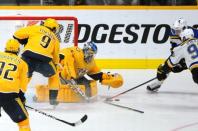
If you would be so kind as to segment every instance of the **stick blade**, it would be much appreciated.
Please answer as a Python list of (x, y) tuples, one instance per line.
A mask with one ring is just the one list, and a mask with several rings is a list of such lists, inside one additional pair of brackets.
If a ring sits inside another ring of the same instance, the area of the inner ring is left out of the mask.
[(74, 126), (77, 126), (83, 123), (87, 120), (88, 116), (85, 114), (81, 119), (74, 124)]
[(86, 114), (81, 118), (81, 121), (82, 123), (86, 121), (88, 117)]

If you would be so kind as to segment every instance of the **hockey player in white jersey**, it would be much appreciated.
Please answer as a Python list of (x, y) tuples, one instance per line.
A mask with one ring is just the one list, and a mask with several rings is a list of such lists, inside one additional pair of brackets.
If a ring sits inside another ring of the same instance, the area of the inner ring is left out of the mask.
[(191, 71), (192, 75), (193, 81), (198, 84), (198, 39), (194, 38), (194, 33), (192, 29), (185, 29), (180, 35), (182, 41), (181, 45), (175, 48), (174, 47), (173, 53), (175, 54), (170, 57), (169, 58), (167, 62), (169, 67), (172, 68), (182, 59), (184, 58), (188, 69)]
[[(147, 86), (147, 90), (151, 92), (156, 92), (161, 86), (164, 81), (168, 76), (170, 72), (177, 73), (181, 72), (182, 71), (187, 69), (186, 63), (184, 58), (179, 61), (173, 68), (169, 68), (167, 62), (169, 58), (164, 62), (164, 64), (159, 65), (158, 69), (157, 70), (157, 78), (154, 82)], [(173, 56), (173, 52), (174, 48), (179, 47), (182, 42), (182, 40), (180, 36), (181, 32), (186, 29), (191, 29), (193, 32), (195, 38), (198, 38), (198, 30), (194, 29), (191, 27), (187, 26), (187, 23), (185, 19), (181, 18), (179, 18), (179, 19), (175, 21), (171, 30), (170, 35), (171, 51), (171, 55), (169, 57)]]
[[(198, 39), (194, 38), (194, 33), (192, 29), (184, 29), (186, 30), (182, 31), (180, 35), (182, 42), (181, 44), (173, 49), (173, 53), (172, 54), (168, 59), (163, 66), (163, 71), (167, 72), (171, 72), (178, 64), (182, 59), (185, 61), (188, 70), (189, 69), (191, 71), (194, 82), (198, 84)], [(158, 91), (156, 90), (160, 87), (158, 86), (154, 91)], [(164, 81), (160, 81), (158, 82), (162, 82)], [(147, 88), (148, 89), (149, 85)], [(156, 85), (155, 87), (157, 87)]]

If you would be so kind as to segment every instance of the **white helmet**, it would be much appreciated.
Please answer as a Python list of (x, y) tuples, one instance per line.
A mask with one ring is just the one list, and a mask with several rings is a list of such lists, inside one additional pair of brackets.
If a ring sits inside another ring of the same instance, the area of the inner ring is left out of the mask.
[(182, 31), (180, 35), (180, 36), (183, 42), (184, 41), (188, 39), (190, 39), (194, 37), (194, 33), (192, 29), (186, 29)]
[(179, 19), (175, 21), (172, 28), (175, 30), (180, 30), (181, 31), (185, 29), (186, 26), (187, 28), (187, 23), (185, 19), (181, 18), (179, 18)]

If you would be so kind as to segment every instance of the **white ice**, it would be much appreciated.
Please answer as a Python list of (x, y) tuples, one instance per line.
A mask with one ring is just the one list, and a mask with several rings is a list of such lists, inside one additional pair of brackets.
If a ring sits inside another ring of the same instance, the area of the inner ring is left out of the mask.
[[(163, 84), (158, 93), (151, 94), (146, 91), (146, 85), (137, 88), (127, 93), (117, 97), (121, 101), (114, 101), (114, 103), (144, 111), (144, 113), (139, 113), (134, 111), (121, 108), (110, 105), (104, 103), (105, 98), (116, 95), (148, 80), (154, 77), (156, 73), (155, 70), (110, 70), (112, 73), (117, 72), (123, 75), (124, 79), (124, 84), (121, 88), (108, 90), (108, 88), (99, 84), (98, 87), (99, 92), (97, 101), (95, 101), (88, 103), (61, 103), (54, 111), (48, 103), (35, 103), (31, 100), (34, 93), (34, 88), (29, 87), (27, 94), (27, 104), (33, 107), (64, 120), (71, 122), (74, 122), (80, 119), (84, 114), (88, 114), (88, 119), (83, 124), (76, 127), (72, 127), (68, 125), (47, 117), (34, 111), (28, 109), (32, 131), (198, 131), (198, 85), (194, 84), (189, 71), (185, 71), (177, 74), (170, 74), (167, 80)], [(9, 117), (2, 110), (2, 116), (0, 119), (0, 131), (17, 131), (18, 129), (17, 125), (11, 121)], [(32, 83), (39, 83), (40, 77), (33, 77)]]

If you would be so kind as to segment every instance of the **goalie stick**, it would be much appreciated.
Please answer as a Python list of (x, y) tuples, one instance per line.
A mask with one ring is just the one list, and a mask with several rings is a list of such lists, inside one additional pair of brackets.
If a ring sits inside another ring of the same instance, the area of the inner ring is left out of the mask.
[(65, 121), (65, 120), (60, 119), (56, 117), (46, 113), (42, 111), (26, 105), (24, 106), (35, 111), (36, 112), (37, 112), (45, 116), (53, 119), (61, 122), (71, 126), (75, 126), (74, 127), (83, 123), (87, 120), (88, 116), (85, 114), (81, 119), (76, 122), (73, 123)]
[(89, 101), (89, 97), (87, 97), (85, 93), (82, 91), (80, 87), (68, 80), (66, 80), (60, 75), (61, 80), (65, 83), (63, 84), (68, 84), (75, 93), (76, 93), (85, 100), (88, 101)]
[(134, 111), (140, 113), (144, 113), (144, 111), (143, 111), (129, 107), (120, 105), (118, 104), (113, 103), (109, 101), (104, 101), (105, 103), (110, 105), (122, 108)]
[(142, 86), (143, 85), (144, 85), (158, 78), (156, 77), (155, 77), (151, 79), (146, 81), (146, 82), (143, 83), (129, 89), (114, 96), (107, 98), (106, 97), (106, 101), (108, 101), (119, 96), (128, 92)]

